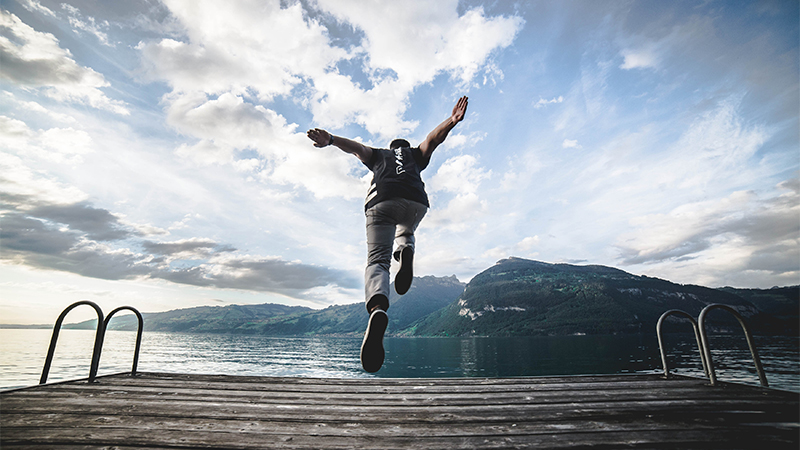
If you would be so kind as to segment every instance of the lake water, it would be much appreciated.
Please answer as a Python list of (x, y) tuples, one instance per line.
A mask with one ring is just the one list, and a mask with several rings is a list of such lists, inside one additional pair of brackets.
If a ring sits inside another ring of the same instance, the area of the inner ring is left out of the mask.
[[(361, 339), (337, 337), (297, 338), (229, 335), (144, 332), (138, 370), (158, 372), (298, 377), (372, 378), (389, 377), (415, 378), (424, 377), (497, 377), (662, 372), (656, 336), (637, 335), (485, 338), (386, 338), (387, 357), (383, 368), (376, 374), (367, 374), (361, 368), (358, 356)], [(52, 331), (32, 329), (0, 329), (0, 390), (38, 384)], [(800, 341), (795, 337), (756, 336), (755, 340), (771, 387), (800, 392)], [(62, 330), (48, 382), (88, 377), (94, 330)], [(743, 336), (718, 335), (710, 337), (718, 379), (758, 385), (758, 379)], [(131, 371), (136, 332), (108, 331), (99, 368), (99, 375)], [(665, 336), (672, 373), (703, 377), (702, 366), (693, 334), (670, 334)]]

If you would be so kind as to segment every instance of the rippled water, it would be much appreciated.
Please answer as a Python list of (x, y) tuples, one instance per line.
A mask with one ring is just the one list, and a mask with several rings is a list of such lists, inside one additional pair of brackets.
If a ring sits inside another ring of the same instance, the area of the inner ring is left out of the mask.
[[(656, 337), (639, 335), (491, 338), (386, 338), (387, 359), (384, 367), (374, 376), (362, 371), (358, 358), (360, 338), (278, 338), (253, 336), (146, 332), (143, 337), (139, 371), (268, 376), (358, 378), (385, 377), (491, 377), (602, 374), (662, 371)], [(0, 390), (38, 384), (51, 334), (50, 330), (18, 330), (0, 329)], [(771, 387), (800, 392), (800, 354), (798, 338), (756, 336), (756, 343)], [(62, 330), (48, 382), (88, 377), (94, 332), (85, 330)], [(753, 363), (743, 336), (710, 336), (714, 362), (719, 380), (758, 384)], [(99, 375), (130, 371), (135, 342), (135, 332), (108, 331), (99, 369)], [(671, 334), (664, 337), (673, 373), (703, 377), (703, 370), (693, 334)]]

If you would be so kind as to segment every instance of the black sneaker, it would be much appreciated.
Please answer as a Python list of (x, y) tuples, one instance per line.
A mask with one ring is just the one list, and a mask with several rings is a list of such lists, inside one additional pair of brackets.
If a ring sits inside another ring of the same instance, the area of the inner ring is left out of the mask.
[(388, 316), (385, 311), (376, 308), (370, 315), (368, 324), (362, 344), (361, 349), (360, 357), (364, 370), (371, 373), (377, 372), (382, 366), (385, 356), (385, 352), (383, 346), (383, 337), (388, 325)]
[(413, 261), (414, 251), (412, 247), (404, 247), (401, 252), (399, 258), (400, 264), (400, 268), (395, 278), (395, 282), (394, 283), (396, 292), (400, 295), (405, 294), (409, 289), (412, 283), (413, 277)]

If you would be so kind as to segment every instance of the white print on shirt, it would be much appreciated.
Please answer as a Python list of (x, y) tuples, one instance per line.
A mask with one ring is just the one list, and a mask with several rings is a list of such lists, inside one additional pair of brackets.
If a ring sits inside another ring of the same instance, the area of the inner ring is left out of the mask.
[(395, 160), (397, 165), (396, 169), (396, 173), (399, 174), (405, 173), (405, 171), (403, 165), (403, 157), (402, 150), (398, 148), (394, 150), (395, 156)]

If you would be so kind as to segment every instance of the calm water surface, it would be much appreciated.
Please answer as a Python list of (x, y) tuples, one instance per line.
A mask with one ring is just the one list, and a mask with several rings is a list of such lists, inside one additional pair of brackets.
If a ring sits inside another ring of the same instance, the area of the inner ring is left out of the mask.
[[(384, 366), (375, 376), (362, 371), (358, 357), (361, 338), (301, 338), (144, 332), (138, 370), (155, 372), (304, 377), (368, 378), (383, 377), (495, 377), (635, 373), (645, 373), (663, 370), (655, 336), (585, 336), (486, 338), (386, 338), (387, 359)], [(20, 329), (0, 329), (0, 389), (35, 385), (39, 381), (51, 334), (50, 330)], [(771, 387), (800, 392), (800, 347), (798, 338), (756, 336), (756, 342)], [(87, 330), (62, 330), (48, 382), (88, 377), (94, 332)], [(718, 379), (758, 385), (758, 379), (743, 336), (710, 336)], [(130, 371), (136, 332), (108, 331), (99, 368), (99, 375)], [(674, 373), (703, 377), (702, 367), (693, 334), (669, 334), (666, 338), (670, 366)]]

